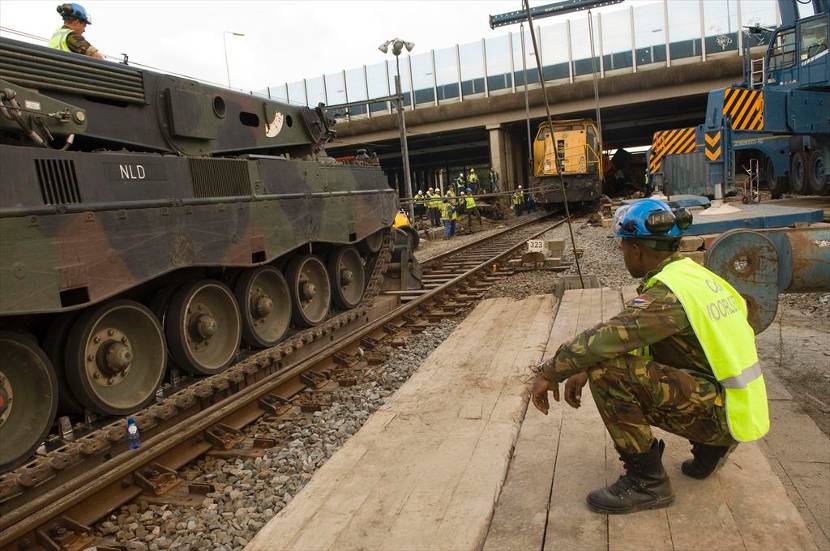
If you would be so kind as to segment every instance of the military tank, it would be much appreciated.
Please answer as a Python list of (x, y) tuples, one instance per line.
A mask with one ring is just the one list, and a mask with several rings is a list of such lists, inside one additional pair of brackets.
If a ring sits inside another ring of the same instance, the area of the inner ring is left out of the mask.
[(324, 145), (334, 137), (334, 120), (323, 109), (290, 105), (173, 76), (0, 38), (0, 443), (0, 473), (27, 460), (52, 429), (57, 413), (124, 416), (152, 402), (171, 365), (197, 376), (216, 374), (230, 366), (240, 349), (272, 347), (291, 332), (320, 324), (336, 311), (351, 309), (361, 303), (371, 268), (386, 246), (398, 199), (379, 168), (339, 164), (325, 155)]

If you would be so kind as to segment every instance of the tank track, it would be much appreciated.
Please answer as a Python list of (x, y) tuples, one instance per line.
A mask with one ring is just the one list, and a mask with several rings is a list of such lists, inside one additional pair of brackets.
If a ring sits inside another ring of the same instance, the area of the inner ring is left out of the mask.
[[(392, 256), (392, 231), (385, 233), (381, 249), (370, 263), (371, 275), (359, 307), (338, 314), (315, 327), (299, 331), (275, 346), (252, 354), (221, 373), (201, 379), (190, 385), (131, 415), (143, 432), (147, 432), (205, 400), (209, 400), (216, 394), (238, 386), (246, 380), (290, 357), (293, 352), (312, 342), (323, 337), (365, 315), (371, 303), (382, 289), (383, 275)], [(125, 417), (106, 425), (14, 469), (0, 475), (0, 507), (6, 502), (24, 497), (26, 493), (55, 477), (58, 473), (81, 463), (88, 457), (103, 454), (112, 447), (125, 441), (127, 421)]]

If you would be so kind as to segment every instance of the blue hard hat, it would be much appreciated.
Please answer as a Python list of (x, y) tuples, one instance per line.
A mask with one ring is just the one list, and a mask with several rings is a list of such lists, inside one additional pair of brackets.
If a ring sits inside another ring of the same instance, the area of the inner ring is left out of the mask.
[(466, 190), (467, 193), (471, 193), (472, 191), (470, 187), (467, 187)]
[(671, 209), (666, 202), (656, 199), (649, 198), (637, 201), (631, 204), (619, 207), (615, 212), (612, 223), (615, 236), (619, 238), (668, 239), (676, 239), (680, 237), (685, 229), (691, 225), (692, 217), (686, 208)]
[(92, 23), (90, 18), (85, 9), (82, 5), (76, 3), (60, 4), (57, 9), (58, 13), (65, 19), (70, 18), (74, 18), (86, 24), (91, 25)]

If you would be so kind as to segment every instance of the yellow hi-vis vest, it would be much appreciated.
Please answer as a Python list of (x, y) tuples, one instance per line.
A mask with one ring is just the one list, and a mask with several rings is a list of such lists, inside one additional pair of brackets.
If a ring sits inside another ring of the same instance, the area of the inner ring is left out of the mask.
[(737, 441), (744, 442), (756, 440), (764, 436), (769, 430), (769, 420), (766, 390), (757, 355), (754, 332), (747, 320), (747, 309), (744, 299), (729, 283), (689, 258), (684, 258), (668, 264), (645, 284), (648, 289), (658, 280), (665, 284), (679, 299), (717, 380), (725, 390), (727, 419), (730, 433)]
[(450, 221), (450, 211), (448, 203), (442, 201), (437, 208), (439, 209), (440, 213), (440, 217), (442, 221)]
[(67, 39), (68, 35), (72, 33), (72, 29), (61, 27), (53, 33), (48, 45), (51, 48), (69, 52), (71, 51), (67, 44)]
[(466, 199), (465, 204), (466, 208), (470, 209), (476, 207), (475, 199), (471, 196), (467, 196)]

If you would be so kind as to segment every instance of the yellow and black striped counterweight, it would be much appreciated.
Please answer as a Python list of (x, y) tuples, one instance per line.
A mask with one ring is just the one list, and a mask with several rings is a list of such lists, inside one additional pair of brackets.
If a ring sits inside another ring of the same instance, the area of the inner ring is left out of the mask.
[(751, 90), (743, 88), (725, 88), (724, 95), (723, 116), (731, 118), (731, 128), (735, 130), (746, 130), (759, 131), (764, 129), (764, 99), (763, 92), (759, 90)]
[(649, 160), (649, 174), (659, 173), (662, 169), (662, 161), (666, 155), (690, 153), (694, 152), (696, 148), (695, 137), (696, 127), (685, 128), (661, 131), (655, 132), (653, 136), (651, 156)]

